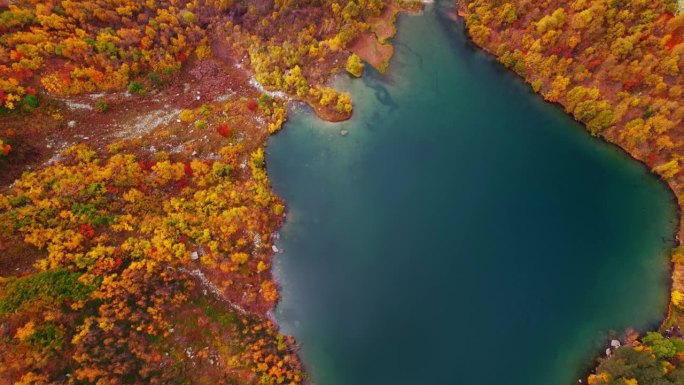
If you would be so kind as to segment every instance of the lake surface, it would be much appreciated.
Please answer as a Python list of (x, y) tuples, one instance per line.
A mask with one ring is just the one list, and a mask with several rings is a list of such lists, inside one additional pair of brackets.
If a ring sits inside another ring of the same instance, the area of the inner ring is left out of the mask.
[(386, 76), (368, 70), (360, 81), (342, 77), (336, 85), (353, 93), (356, 112), (350, 121), (335, 124), (322, 122), (304, 107), (292, 112), (285, 129), (270, 140), (266, 154), (273, 189), (288, 202), (288, 220), (282, 231), (276, 272), (283, 286), (283, 298), (276, 315), (285, 333), (294, 335), (302, 345), (302, 358), (315, 385), (405, 385), (440, 384), (467, 385), (568, 385), (576, 383), (578, 376), (602, 346), (609, 331), (654, 326), (664, 316), (668, 295), (667, 253), (674, 233), (675, 209), (668, 189), (644, 168), (617, 149), (591, 137), (559, 109), (542, 101), (514, 76), (468, 43), (460, 24), (447, 19), (438, 4), (420, 16), (400, 16), (395, 58)]

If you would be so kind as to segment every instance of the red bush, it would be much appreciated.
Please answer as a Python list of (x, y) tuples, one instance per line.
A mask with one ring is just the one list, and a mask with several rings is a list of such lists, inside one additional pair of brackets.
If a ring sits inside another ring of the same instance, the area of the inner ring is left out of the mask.
[(574, 56), (573, 49), (568, 47), (565, 51), (564, 53), (564, 57), (567, 58), (573, 58)]
[(115, 186), (109, 185), (108, 186), (107, 184), (106, 189), (108, 193), (112, 193), (114, 194), (119, 192), (119, 188)]
[(556, 55), (561, 54), (565, 49), (566, 51), (566, 46), (564, 45), (559, 45), (555, 47), (549, 52), (553, 55)]
[(189, 184), (188, 180), (184, 178), (176, 182), (176, 187), (180, 190), (181, 190), (187, 187)]
[(592, 70), (599, 66), (602, 62), (603, 60), (599, 58), (591, 61), (587, 64), (587, 68), (588, 70)]
[(217, 131), (221, 136), (228, 137), (232, 135), (232, 128), (226, 124), (222, 124), (217, 127)]
[(670, 51), (677, 45), (683, 42), (681, 30), (677, 32), (674, 32), (673, 34), (668, 40), (665, 44), (665, 49), (666, 47), (667, 51)]
[(256, 111), (258, 107), (258, 103), (254, 100), (249, 100), (247, 103), (247, 107), (250, 111), (254, 112)]
[(14, 77), (20, 80), (24, 80), (30, 78), (33, 74), (34, 73), (30, 70), (25, 68), (17, 68), (12, 71)]
[(654, 165), (658, 160), (659, 157), (657, 152), (653, 151), (655, 152), (650, 153), (648, 157), (647, 156), (647, 161), (646, 163), (650, 165)]
[(151, 170), (152, 167), (156, 165), (156, 162), (145, 161), (141, 161), (137, 164), (139, 164), (140, 169), (144, 171), (148, 171)]
[(95, 234), (94, 228), (90, 225), (86, 224), (82, 224), (79, 226), (79, 230), (81, 234), (88, 238), (92, 238)]
[(630, 91), (641, 84), (641, 79), (637, 79), (639, 78), (636, 79), (627, 81), (623, 84), (623, 90), (628, 91)]

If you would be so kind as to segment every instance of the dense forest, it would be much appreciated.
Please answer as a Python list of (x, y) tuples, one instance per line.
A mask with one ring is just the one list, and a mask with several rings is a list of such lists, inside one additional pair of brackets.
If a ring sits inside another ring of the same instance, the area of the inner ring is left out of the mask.
[[(678, 12), (677, 2), (673, 0), (576, 0), (567, 2), (550, 0), (536, 2), (527, 0), (467, 0), (458, 2), (459, 15), (465, 19), (466, 29), (475, 43), (497, 56), (501, 63), (524, 78), (532, 88), (547, 100), (559, 104), (578, 121), (583, 122), (590, 133), (617, 144), (649, 167), (668, 183), (677, 196), (680, 208), (684, 208), (683, 157), (684, 79), (680, 72), (684, 69), (684, 14)], [(669, 314), (660, 334), (650, 333), (640, 341), (635, 339), (601, 362), (595, 374), (588, 378), (590, 384), (632, 385), (641, 384), (683, 384), (684, 344), (680, 330), (684, 316), (684, 250), (678, 248), (673, 251), (673, 284)], [(684, 229), (680, 224), (678, 239), (682, 239)]]
[(351, 56), (344, 50), (361, 32), (369, 31), (368, 19), (380, 16), (385, 6), (381, 0), (348, 1), (340, 3), (315, 1), (237, 2), (230, 0), (185, 1), (157, 0), (134, 2), (123, 0), (54, 0), (50, 1), (19, 1), (0, 15), (1, 50), (0, 55), (0, 99), (4, 109), (12, 110), (23, 105), (36, 106), (36, 89), (41, 88), (54, 95), (71, 95), (128, 88), (133, 93), (145, 92), (145, 82), (159, 85), (179, 71), (184, 62), (193, 56), (200, 60), (229, 51), (235, 54), (248, 54), (250, 66), (261, 84), (269, 89), (280, 90), (320, 107), (332, 106), (338, 113), (347, 114), (351, 111), (350, 97), (324, 85), (333, 67), (344, 65), (349, 58), (349, 70), (359, 77), (362, 65), (356, 56)]
[(0, 384), (301, 384), (305, 379), (294, 340), (279, 333), (269, 316), (280, 295), (270, 272), (277, 232), (286, 212), (283, 202), (271, 192), (265, 169), (263, 146), (265, 139), (284, 124), (288, 100), (308, 102), (323, 119), (346, 119), (352, 111), (351, 97), (328, 86), (331, 76), (340, 72), (359, 77), (363, 70), (362, 58), (373, 59), (382, 71), (392, 52), (385, 39), (392, 34), (396, 13), (414, 4), (373, 0), (281, 0), (275, 1), (187, 0), (28, 0), (0, 7), (0, 165), (4, 170), (0, 213)]

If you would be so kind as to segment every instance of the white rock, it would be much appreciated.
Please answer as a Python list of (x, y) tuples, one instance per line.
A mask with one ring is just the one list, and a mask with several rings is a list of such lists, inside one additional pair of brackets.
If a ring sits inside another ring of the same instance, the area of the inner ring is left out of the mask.
[(258, 249), (262, 247), (263, 245), (262, 240), (260, 234), (256, 234), (256, 232), (253, 236), (253, 241), (254, 247)]
[(75, 128), (76, 126), (76, 121), (72, 120), (68, 122), (68, 127), (71, 128)]
[(273, 252), (278, 253), (279, 251), (278, 247), (276, 245), (272, 245), (272, 248)]
[(613, 340), (612, 340), (610, 344), (611, 346), (611, 347), (615, 348), (619, 348), (621, 345), (620, 341), (615, 339)]
[(190, 257), (192, 261), (193, 260), (197, 260), (199, 257), (199, 255), (197, 251), (193, 251), (195, 252), (192, 252)]

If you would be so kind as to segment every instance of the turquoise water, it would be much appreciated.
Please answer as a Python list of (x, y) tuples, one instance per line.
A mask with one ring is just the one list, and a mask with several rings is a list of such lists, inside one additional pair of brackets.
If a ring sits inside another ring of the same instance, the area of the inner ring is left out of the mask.
[(593, 138), (557, 108), (542, 101), (515, 77), (467, 42), (460, 24), (446, 19), (437, 5), (419, 16), (401, 16), (396, 40), (396, 55), (386, 76), (370, 71), (360, 80), (341, 78), (336, 85), (353, 93), (356, 111), (351, 121), (335, 124), (319, 121), (308, 109), (297, 107), (283, 131), (270, 140), (266, 156), (274, 190), (288, 202), (288, 220), (281, 233), (277, 275), (283, 286), (283, 298), (276, 315), (286, 333), (294, 335), (302, 345), (301, 356), (315, 385), (406, 385), (435, 384), (474, 385), (571, 385), (605, 342), (608, 331), (632, 327), (643, 328), (657, 324), (666, 310), (668, 273), (666, 253), (672, 239), (676, 210), (664, 185), (619, 150)]

